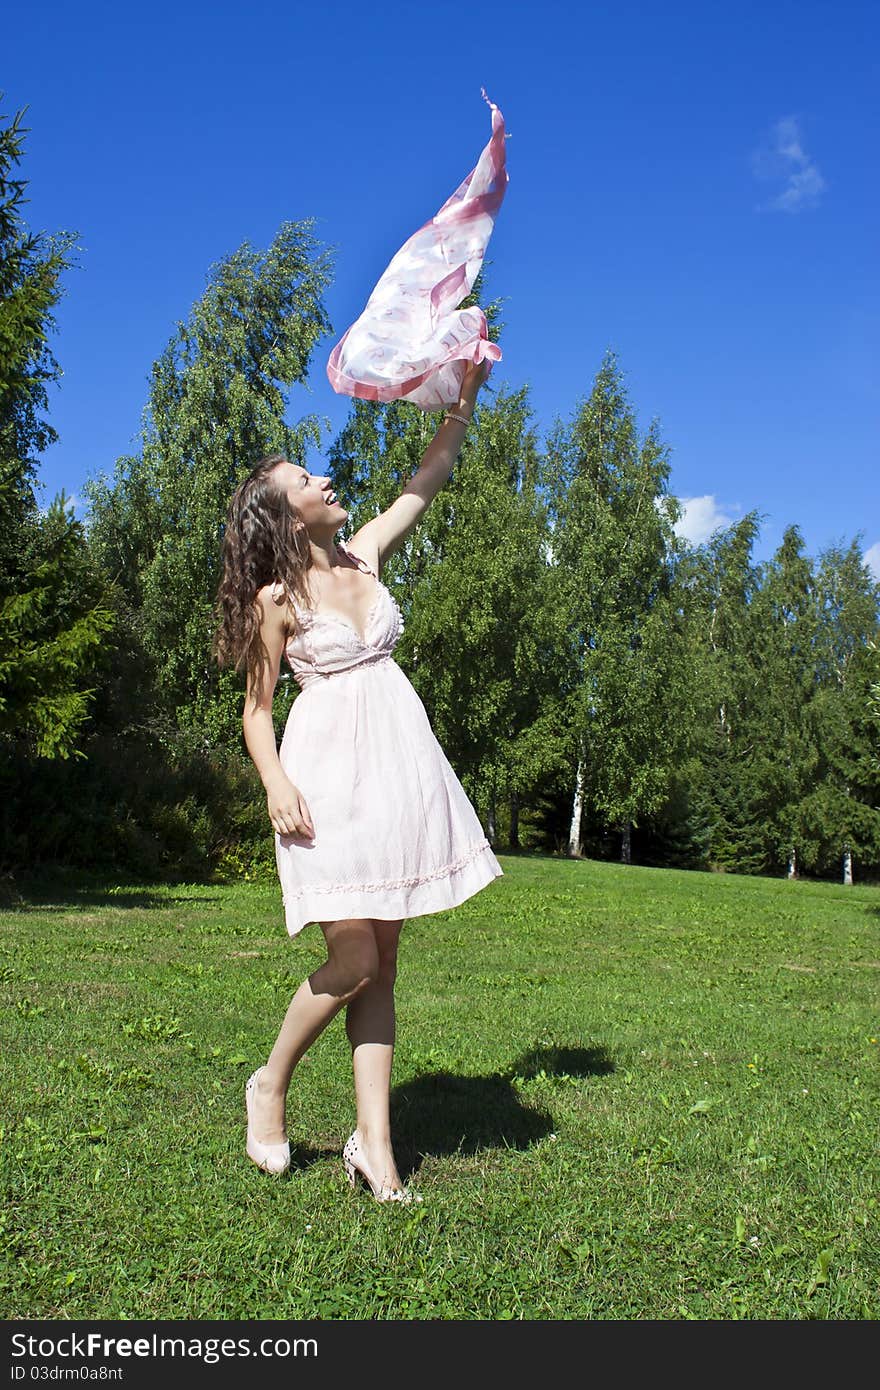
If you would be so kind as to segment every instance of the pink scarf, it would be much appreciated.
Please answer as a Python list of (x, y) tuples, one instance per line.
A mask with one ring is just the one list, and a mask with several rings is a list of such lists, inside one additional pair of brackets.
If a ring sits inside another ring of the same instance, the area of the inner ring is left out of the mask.
[(472, 289), (507, 186), (504, 117), (483, 89), (481, 93), (492, 109), (492, 134), (476, 165), (432, 219), (419, 228), (396, 253), (370, 295), (364, 311), (333, 348), (326, 370), (335, 392), (381, 403), (404, 398), (428, 411), (456, 405), (467, 366), (489, 358), (491, 364), (501, 359), (501, 349), (489, 340), (485, 315), (480, 308), (456, 308)]

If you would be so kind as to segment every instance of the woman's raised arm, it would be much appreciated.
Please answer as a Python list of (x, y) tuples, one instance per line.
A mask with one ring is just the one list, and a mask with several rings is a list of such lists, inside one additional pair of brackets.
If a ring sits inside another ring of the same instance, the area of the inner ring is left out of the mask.
[[(448, 480), (462, 444), (467, 425), (449, 416), (445, 416), (424, 454), (418, 469), (402, 490), (399, 496), (385, 511), (362, 526), (349, 542), (357, 554), (377, 550), (380, 566), (404, 543), (424, 515), (430, 504)], [(471, 417), (475, 407), (477, 393), (489, 375), (491, 363), (485, 360), (470, 367), (463, 380), (459, 401), (452, 414)]]

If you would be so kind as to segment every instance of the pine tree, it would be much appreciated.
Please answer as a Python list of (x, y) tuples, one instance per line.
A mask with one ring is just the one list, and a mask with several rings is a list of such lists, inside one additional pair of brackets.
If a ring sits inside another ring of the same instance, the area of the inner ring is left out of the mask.
[(803, 542), (797, 527), (789, 526), (773, 559), (762, 569), (760, 589), (756, 597), (753, 630), (755, 668), (760, 677), (760, 693), (752, 742), (761, 750), (758, 773), (764, 818), (768, 833), (768, 850), (773, 868), (785, 867), (789, 877), (797, 876), (799, 859), (804, 863), (809, 856), (803, 841), (801, 807), (817, 776), (820, 754), (816, 742), (811, 708), (816, 694), (816, 650), (818, 627), (813, 566), (803, 550)]
[(48, 406), (47, 386), (58, 379), (61, 371), (47, 344), (54, 323), (53, 312), (62, 295), (61, 276), (72, 264), (71, 253), (76, 237), (71, 233), (48, 235), (29, 231), (22, 216), (27, 181), (15, 174), (22, 157), (27, 128), (22, 126), (25, 107), (0, 129), (0, 517), (0, 594), (14, 592), (22, 576), (26, 549), (36, 529), (39, 509), (36, 496), (38, 456), (56, 439), (56, 432), (44, 417)]
[(103, 640), (115, 627), (115, 615), (106, 579), (95, 569), (86, 547), (82, 524), (68, 510), (69, 503), (63, 492), (54, 499), (45, 517), (40, 521), (24, 561), (24, 579), (16, 592), (0, 598), (0, 729), (6, 737), (25, 741), (41, 758), (84, 756), (78, 745), (96, 687), (87, 684), (104, 660)]
[(690, 690), (683, 596), (676, 588), (674, 523), (678, 506), (668, 494), (669, 456), (654, 421), (641, 441), (614, 353), (607, 353), (588, 399), (579, 407), (569, 428), (558, 423), (548, 447), (555, 584), (579, 670), (579, 680), (567, 707), (573, 750), (574, 792), (569, 853), (580, 853), (582, 812), (585, 804), (620, 835), (621, 858), (630, 862), (632, 829), (663, 806), (688, 742)]
[(768, 836), (755, 773), (755, 732), (760, 730), (761, 674), (756, 664), (758, 646), (755, 600), (762, 578), (752, 554), (759, 530), (759, 518), (750, 512), (732, 527), (719, 531), (691, 554), (689, 585), (694, 614), (692, 630), (699, 651), (694, 666), (700, 716), (697, 720), (692, 795), (697, 817), (708, 827), (708, 856), (710, 864), (754, 874), (768, 868)]
[(44, 235), (29, 231), (21, 215), (27, 181), (15, 175), (22, 158), (25, 133), (22, 109), (0, 133), (0, 515), (0, 730), (5, 741), (44, 758), (82, 756), (79, 744), (95, 688), (90, 683), (102, 660), (101, 644), (114, 627), (112, 593), (88, 558), (82, 525), (74, 519), (63, 491), (42, 516), (36, 497), (38, 456), (58, 437), (46, 418), (49, 384), (59, 379), (60, 369), (48, 345), (54, 310), (62, 295), (61, 274), (72, 265), (73, 234)]
[(846, 546), (832, 545), (818, 558), (817, 583), (819, 618), (816, 670), (818, 691), (813, 710), (814, 736), (821, 755), (816, 780), (801, 809), (801, 831), (809, 847), (810, 863), (829, 873), (836, 870), (846, 884), (854, 882), (854, 861), (873, 866), (880, 864), (880, 778), (875, 755), (880, 742), (880, 719), (870, 693), (880, 679), (880, 587), (865, 564), (856, 540)]

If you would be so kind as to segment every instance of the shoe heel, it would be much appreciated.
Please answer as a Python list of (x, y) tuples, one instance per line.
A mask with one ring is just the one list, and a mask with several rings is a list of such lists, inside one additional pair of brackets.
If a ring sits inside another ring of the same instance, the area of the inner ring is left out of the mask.
[(376, 1185), (372, 1176), (366, 1168), (354, 1163), (352, 1155), (359, 1148), (353, 1134), (346, 1143), (342, 1155), (345, 1172), (352, 1189), (356, 1188), (358, 1174), (369, 1189), (375, 1199), (381, 1202), (390, 1201), (421, 1203), (423, 1199), (421, 1195), (407, 1188), (387, 1190)]
[(290, 1169), (290, 1148), (289, 1141), (283, 1144), (266, 1145), (255, 1139), (252, 1133), (252, 1107), (253, 1093), (260, 1068), (258, 1068), (247, 1081), (245, 1088), (245, 1103), (247, 1120), (246, 1154), (264, 1172), (275, 1174), (284, 1174)]

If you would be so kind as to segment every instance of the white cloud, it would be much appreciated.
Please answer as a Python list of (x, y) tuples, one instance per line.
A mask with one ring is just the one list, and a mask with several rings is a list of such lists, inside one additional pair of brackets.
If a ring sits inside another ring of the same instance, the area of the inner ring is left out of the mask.
[(782, 185), (775, 197), (762, 206), (767, 209), (794, 213), (816, 204), (827, 185), (817, 166), (805, 152), (797, 119), (792, 115), (776, 121), (764, 144), (752, 153), (752, 167), (754, 175), (762, 181), (773, 181)]
[(880, 542), (876, 542), (864, 552), (864, 561), (872, 573), (875, 579), (880, 583)]
[(682, 514), (675, 526), (676, 534), (694, 545), (701, 545), (710, 538), (714, 531), (728, 527), (734, 519), (720, 507), (714, 495), (678, 499), (682, 508)]

